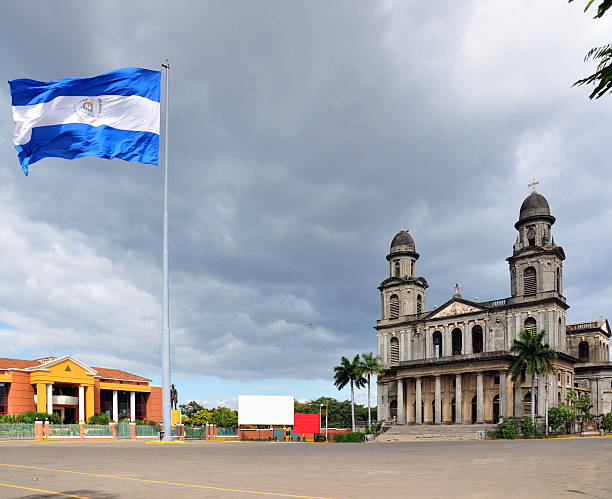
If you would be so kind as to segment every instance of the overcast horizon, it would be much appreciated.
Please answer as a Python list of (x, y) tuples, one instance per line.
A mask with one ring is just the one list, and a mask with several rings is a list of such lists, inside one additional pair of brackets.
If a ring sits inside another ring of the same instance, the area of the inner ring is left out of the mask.
[[(16, 78), (43, 80), (94, 75), (129, 66), (158, 69), (167, 56), (170, 61), (169, 219), (172, 373), (181, 400), (233, 406), (238, 393), (292, 394), (299, 400), (329, 395), (344, 400), (351, 392), (333, 388), (333, 368), (343, 357), (376, 350), (375, 322), (381, 317), (378, 286), (388, 275), (387, 255), (392, 237), (404, 226), (411, 231), (420, 257), (415, 271), (428, 280), (427, 311), (449, 300), (458, 281), (465, 299), (484, 301), (510, 296), (508, 262), (517, 233), (513, 227), (534, 176), (556, 219), (552, 232), (555, 242), (565, 250), (564, 293), (569, 305), (568, 322), (589, 321), (611, 314), (612, 207), (610, 165), (611, 96), (590, 102), (588, 87), (572, 87), (572, 82), (593, 72), (596, 65), (582, 61), (589, 48), (611, 42), (612, 14), (595, 21), (579, 1), (439, 2), (434, 6), (416, 2), (229, 1), (192, 2), (132, 1), (96, 3), (95, 9), (82, 1), (4, 3), (0, 39), (6, 49), (0, 68), (4, 81)], [(90, 365), (128, 370), (160, 382), (162, 169), (119, 160), (47, 158), (31, 166), (28, 178), (22, 174), (13, 145), (9, 89), (6, 83), (0, 98), (5, 117), (0, 121), (0, 278), (0, 338), (3, 357), (30, 358), (70, 354)]]

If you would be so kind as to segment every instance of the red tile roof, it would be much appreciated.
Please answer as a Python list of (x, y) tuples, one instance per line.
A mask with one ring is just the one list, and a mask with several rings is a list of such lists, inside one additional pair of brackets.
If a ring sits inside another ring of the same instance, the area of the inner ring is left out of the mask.
[(35, 366), (40, 364), (40, 360), (28, 360), (20, 359), (4, 358), (0, 358), (0, 369), (23, 369)]
[(107, 379), (125, 380), (138, 381), (148, 382), (152, 381), (152, 380), (121, 370), (96, 367), (92, 368), (99, 374), (100, 378)]

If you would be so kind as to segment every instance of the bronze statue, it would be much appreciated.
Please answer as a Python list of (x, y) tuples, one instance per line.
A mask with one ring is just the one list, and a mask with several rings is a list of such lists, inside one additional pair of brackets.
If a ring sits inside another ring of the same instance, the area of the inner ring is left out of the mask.
[(176, 410), (177, 409), (178, 399), (178, 393), (173, 383), (171, 386), (170, 394), (171, 402), (171, 408), (175, 409)]

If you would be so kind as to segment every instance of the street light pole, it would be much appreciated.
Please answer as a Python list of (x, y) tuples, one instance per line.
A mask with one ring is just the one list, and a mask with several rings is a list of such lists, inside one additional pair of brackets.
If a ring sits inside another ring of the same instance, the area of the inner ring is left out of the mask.
[(325, 439), (327, 443), (328, 441), (328, 401), (326, 401), (326, 411), (325, 430)]

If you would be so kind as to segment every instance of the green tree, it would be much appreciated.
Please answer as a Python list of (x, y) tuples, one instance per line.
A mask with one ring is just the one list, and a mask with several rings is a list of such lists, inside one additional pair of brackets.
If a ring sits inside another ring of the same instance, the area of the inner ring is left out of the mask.
[(567, 394), (567, 400), (570, 408), (575, 414), (575, 418), (580, 425), (581, 432), (584, 430), (584, 422), (592, 420), (595, 416), (589, 411), (593, 406), (591, 397), (587, 392), (579, 395), (575, 391), (571, 390)]
[(556, 354), (548, 345), (541, 343), (546, 331), (543, 331), (537, 334), (533, 328), (528, 328), (520, 333), (519, 338), (514, 340), (510, 351), (518, 355), (510, 366), (513, 382), (520, 378), (521, 383), (525, 380), (527, 374), (531, 375), (531, 419), (535, 422), (535, 380), (537, 375), (552, 372), (552, 359), (556, 358)]
[(381, 358), (375, 355), (371, 352), (368, 353), (362, 353), (361, 358), (362, 368), (362, 372), (366, 377), (368, 392), (368, 428), (372, 426), (371, 419), (371, 375), (381, 375), (383, 372), (383, 366), (381, 362)]
[(203, 408), (194, 413), (189, 417), (183, 418), (183, 423), (187, 425), (194, 426), (203, 426), (210, 422), (211, 422), (211, 418), (212, 414), (209, 410)]
[(344, 355), (341, 359), (340, 365), (334, 368), (334, 385), (340, 390), (344, 388), (347, 384), (350, 384), (351, 392), (351, 424), (352, 432), (355, 432), (354, 390), (355, 386), (358, 388), (365, 386), (365, 378), (363, 377), (362, 366), (358, 355), (356, 355), (351, 363)]
[[(612, 89), (612, 44), (609, 44), (592, 48), (585, 57), (585, 62), (589, 60), (600, 60), (594, 73), (575, 82), (574, 85), (594, 84), (595, 88), (589, 96), (589, 99), (597, 99)], [(594, 19), (601, 18), (612, 6), (612, 0), (602, 0), (597, 9), (597, 13)], [(584, 12), (589, 9), (595, 0), (588, 0)], [(569, 0), (570, 3), (574, 0)]]
[(204, 410), (204, 407), (196, 401), (191, 401), (187, 403), (178, 405), (183, 417), (191, 418), (193, 415), (199, 411)]
[(567, 432), (569, 426), (575, 419), (573, 412), (565, 403), (561, 402), (557, 407), (551, 407), (549, 410), (549, 425), (556, 434), (562, 429)]
[(211, 412), (210, 423), (217, 425), (218, 427), (222, 427), (226, 428), (231, 427), (238, 427), (238, 412), (225, 407), (218, 407)]

